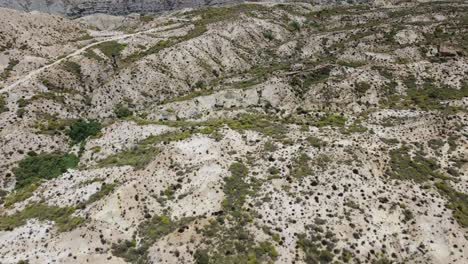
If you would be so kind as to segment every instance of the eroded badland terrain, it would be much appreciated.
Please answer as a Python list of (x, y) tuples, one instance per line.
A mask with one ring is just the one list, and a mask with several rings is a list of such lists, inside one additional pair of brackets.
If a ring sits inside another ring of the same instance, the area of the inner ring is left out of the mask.
[(99, 14), (73, 19), (41, 13), (0, 9), (0, 263), (407, 263), (468, 263), (468, 114), (468, 3), (463, 1), (424, 2), (377, 1), (371, 4), (331, 5), (256, 3), (173, 11), (158, 14), (115, 16)]

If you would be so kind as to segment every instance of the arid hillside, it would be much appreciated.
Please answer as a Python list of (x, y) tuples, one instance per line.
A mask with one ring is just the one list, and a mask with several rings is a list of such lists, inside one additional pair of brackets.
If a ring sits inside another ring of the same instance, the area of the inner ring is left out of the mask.
[(421, 2), (378, 1), (374, 4), (313, 5), (306, 3), (248, 3), (226, 6), (172, 11), (154, 15), (115, 16), (99, 14), (73, 19), (34, 12), (28, 13), (0, 8), (0, 263), (315, 263), (467, 263), (468, 253), (468, 3), (461, 1)]

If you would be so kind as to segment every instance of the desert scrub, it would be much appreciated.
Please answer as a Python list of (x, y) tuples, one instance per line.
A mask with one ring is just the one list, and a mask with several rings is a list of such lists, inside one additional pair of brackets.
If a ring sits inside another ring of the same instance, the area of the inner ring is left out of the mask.
[(426, 181), (435, 179), (436, 178), (443, 179), (447, 179), (447, 177), (436, 171), (440, 168), (436, 161), (429, 159), (424, 158), (421, 154), (417, 152), (410, 156), (410, 148), (407, 146), (402, 146), (401, 148), (392, 150), (390, 152), (390, 170), (387, 172), (390, 177), (400, 180), (413, 180), (417, 183), (422, 183)]
[(148, 248), (160, 239), (180, 228), (184, 227), (194, 220), (194, 218), (189, 217), (174, 221), (165, 215), (154, 215), (152, 218), (141, 223), (138, 227), (137, 233), (140, 239), (138, 245), (135, 240), (130, 241), (128, 240), (119, 241), (119, 243), (114, 243), (112, 246), (112, 255), (122, 258), (128, 262), (141, 264), (148, 263)]
[(225, 122), (231, 129), (236, 130), (251, 130), (259, 132), (265, 135), (270, 136), (274, 138), (284, 138), (284, 136), (287, 132), (287, 128), (282, 124), (278, 122), (273, 118), (266, 115), (254, 114), (242, 114), (237, 117), (239, 118), (225, 120)]
[(39, 154), (33, 153), (29, 153), (28, 156), (19, 162), (17, 167), (12, 170), (16, 177), (16, 182), (15, 189), (19, 189), (34, 183), (55, 178), (59, 176), (71, 168), (75, 168), (78, 164), (79, 158), (73, 154), (62, 153), (56, 152), (58, 153), (43, 153)]
[(264, 37), (265, 38), (270, 41), (274, 40), (275, 38), (272, 31), (271, 30), (267, 30), (262, 33)]
[(98, 49), (105, 55), (109, 58), (112, 58), (113, 55), (117, 57), (120, 56), (121, 52), (125, 49), (127, 45), (125, 44), (118, 43), (117, 41), (107, 41), (109, 42), (104, 42), (97, 45), (93, 47)]
[(207, 30), (207, 26), (210, 24), (228, 20), (237, 17), (242, 14), (252, 17), (257, 15), (264, 14), (268, 16), (269, 8), (265, 6), (256, 4), (241, 4), (237, 5), (223, 7), (212, 7), (204, 8), (192, 11), (186, 13), (187, 16), (192, 18), (199, 16), (202, 18), (195, 21), (194, 25), (194, 29), (190, 31), (187, 35), (177, 38), (178, 42), (184, 41), (195, 38), (204, 34)]
[(195, 17), (200, 16), (201, 19), (195, 20), (194, 27), (187, 35), (173, 38), (170, 40), (164, 40), (157, 43), (157, 44), (142, 52), (138, 52), (130, 55), (126, 62), (134, 61), (151, 54), (157, 53), (161, 50), (173, 46), (178, 43), (192, 39), (202, 35), (207, 31), (207, 25), (210, 24), (231, 19), (237, 17), (242, 13), (248, 16), (253, 16), (261, 12), (266, 13), (270, 9), (262, 5), (250, 4), (241, 4), (228, 7), (214, 7), (204, 8), (192, 11), (186, 13), (186, 16), (191, 17)]
[(197, 97), (202, 96), (209, 95), (213, 93), (213, 91), (211, 90), (196, 90), (198, 91), (193, 91), (189, 93), (182, 96), (175, 97), (170, 99), (163, 103), (166, 103), (179, 102), (184, 101), (191, 100)]
[(140, 16), (139, 20), (144, 23), (148, 23), (154, 20), (154, 17), (153, 17), (149, 15), (140, 15)]
[(77, 121), (78, 120), (72, 119), (60, 119), (55, 116), (45, 115), (44, 114), (43, 120), (39, 121), (36, 122), (35, 127), (38, 131), (39, 133), (44, 134), (52, 135), (57, 134), (61, 134), (65, 132), (67, 132), (67, 130), (71, 125)]
[(302, 178), (313, 174), (313, 171), (310, 166), (309, 163), (312, 159), (305, 153), (300, 153), (293, 161), (292, 169), (291, 170), (290, 175), (294, 178)]
[(315, 121), (315, 126), (320, 127), (330, 126), (335, 127), (343, 127), (345, 124), (347, 119), (344, 116), (332, 113), (327, 113), (321, 117), (316, 123)]
[(94, 120), (87, 121), (80, 119), (70, 125), (70, 127), (68, 131), (68, 135), (73, 142), (76, 143), (82, 142), (86, 140), (87, 138), (92, 136), (96, 136), (100, 133), (102, 126), (98, 121)]
[(141, 141), (131, 149), (117, 153), (99, 161), (98, 164), (99, 167), (120, 166), (130, 165), (137, 169), (141, 169), (145, 167), (148, 163), (152, 161), (155, 156), (160, 153), (160, 149), (159, 149), (151, 145), (153, 145), (164, 142), (169, 142), (173, 141), (182, 140), (190, 137), (192, 135), (187, 131), (182, 132), (177, 131), (169, 132), (159, 135), (150, 136), (145, 139)]
[(113, 111), (117, 118), (125, 118), (129, 117), (133, 115), (133, 111), (132, 111), (125, 105), (121, 103), (119, 103), (114, 107)]
[(99, 161), (98, 164), (99, 167), (124, 166), (129, 165), (135, 167), (136, 169), (140, 169), (144, 168), (147, 164), (153, 160), (154, 156), (160, 153), (160, 149), (149, 146), (142, 146), (138, 145), (133, 148), (122, 152), (120, 152), (115, 154), (107, 157), (104, 159)]
[(4, 207), (9, 207), (18, 202), (20, 202), (32, 197), (33, 193), (38, 187), (38, 185), (33, 183), (33, 184), (28, 185), (23, 187), (23, 188), (15, 190), (3, 199), (3, 203)]
[(0, 80), (5, 80), (9, 78), (11, 74), (11, 70), (12, 72), (14, 68), (19, 62), (18, 60), (14, 60), (14, 59), (9, 61), (7, 66), (4, 70), (0, 75)]
[(298, 247), (304, 252), (304, 262), (308, 264), (323, 263), (332, 263), (334, 256), (333, 252), (327, 249), (322, 247), (320, 241), (315, 241), (307, 238), (305, 234), (299, 234), (297, 242)]
[(332, 263), (335, 258), (347, 263), (352, 259), (353, 253), (345, 249), (341, 249), (335, 248), (335, 244), (338, 240), (331, 231), (326, 231), (320, 226), (327, 222), (320, 219), (315, 219), (315, 224), (306, 225), (305, 228), (307, 233), (302, 233), (297, 235), (297, 246), (303, 253), (303, 261), (308, 264), (322, 263)]
[(65, 89), (65, 88), (60, 85), (59, 86), (55, 80), (51, 80), (43, 78), (42, 80), (41, 78), (41, 83), (50, 91), (63, 93), (65, 92), (69, 92), (70, 90)]
[(133, 118), (133, 119), (138, 125), (159, 124), (173, 127), (186, 128), (192, 128), (194, 133), (210, 134), (220, 128), (226, 125), (230, 128), (237, 131), (252, 130), (277, 139), (283, 139), (288, 130), (284, 124), (274, 116), (259, 114), (244, 114), (240, 114), (235, 118), (229, 119), (225, 118), (215, 119), (211, 119), (199, 122), (195, 121), (151, 121)]
[(291, 21), (288, 26), (288, 29), (291, 31), (295, 32), (299, 32), (301, 29), (301, 24), (297, 21)]
[(406, 95), (399, 96), (391, 95), (383, 100), (385, 106), (401, 109), (412, 109), (416, 107), (422, 110), (427, 111), (436, 110), (450, 113), (462, 110), (455, 107), (449, 107), (442, 103), (448, 100), (460, 100), (468, 96), (468, 85), (465, 84), (459, 89), (444, 87), (437, 85), (431, 80), (426, 80), (423, 84), (418, 86), (414, 77), (409, 77), (404, 80), (405, 86), (407, 86)]
[(170, 47), (176, 44), (177, 44), (177, 42), (170, 40), (162, 40), (160, 41), (154, 45), (143, 51), (136, 52), (130, 55), (126, 58), (124, 60), (125, 63), (129, 63), (134, 62), (144, 57), (149, 55), (158, 53), (162, 50)]
[(4, 112), (8, 111), (8, 109), (6, 105), (7, 105), (7, 103), (5, 99), (5, 96), (2, 94), (0, 94), (0, 114)]
[(75, 212), (75, 208), (71, 207), (66, 207), (50, 206), (44, 203), (37, 203), (29, 205), (21, 211), (15, 213), (15, 214), (3, 216), (0, 216), (0, 230), (11, 230), (22, 225), (26, 224), (27, 220), (32, 219), (36, 219), (40, 221), (54, 221), (57, 227), (60, 232), (70, 231), (85, 221), (83, 218), (71, 216)]
[(314, 147), (319, 149), (325, 146), (326, 146), (326, 142), (317, 137), (311, 136), (306, 139), (309, 144)]
[(407, 96), (405, 99), (404, 105), (407, 106), (411, 105), (412, 103), (417, 105), (423, 110), (443, 110), (446, 106), (441, 105), (441, 101), (446, 100), (458, 100), (468, 96), (468, 86), (464, 86), (460, 89), (456, 89), (445, 87), (436, 87), (432, 81), (426, 81), (421, 88), (411, 87), (407, 90)]
[(439, 139), (432, 139), (427, 142), (429, 147), (433, 149), (434, 150), (438, 150), (444, 146), (445, 144), (445, 142), (443, 140)]
[(334, 67), (326, 65), (327, 66), (321, 66), (311, 71), (301, 73), (301, 75), (293, 77), (289, 82), (292, 87), (294, 92), (296, 96), (303, 98), (313, 84), (320, 83), (328, 80), (331, 71)]
[(340, 65), (348, 67), (357, 68), (362, 66), (367, 65), (367, 61), (365, 60), (337, 60), (337, 63)]
[(86, 51), (84, 54), (85, 57), (91, 60), (95, 60), (99, 62), (103, 61), (103, 58), (94, 52), (92, 48), (91, 48), (87, 50)]
[(453, 216), (462, 227), (467, 228), (468, 226), (468, 194), (463, 193), (459, 192), (454, 189), (445, 181), (441, 181), (436, 183), (435, 185), (439, 192), (447, 198), (448, 202), (447, 207), (453, 211)]
[(169, 142), (187, 139), (191, 136), (191, 133), (187, 131), (181, 131), (183, 132), (177, 131), (172, 131), (174, 132), (169, 132), (158, 135), (156, 135), (150, 136), (140, 142), (140, 144), (148, 145), (157, 144), (163, 142)]
[(263, 150), (266, 152), (275, 152), (278, 148), (275, 142), (273, 141), (268, 141), (266, 142), (265, 142), (263, 146)]
[(246, 182), (246, 178), (249, 172), (247, 167), (243, 164), (237, 162), (230, 165), (229, 170), (232, 176), (224, 178), (224, 190), (225, 198), (222, 204), (224, 209), (237, 214), (241, 209), (245, 201), (246, 197), (250, 192), (250, 185)]
[(325, 170), (329, 165), (332, 161), (332, 160), (329, 155), (323, 154), (323, 153), (314, 157), (312, 161), (312, 164), (322, 170)]
[(77, 77), (79, 80), (81, 77), (81, 65), (75, 62), (67, 60), (68, 61), (62, 62), (62, 65), (63, 69), (71, 73)]
[[(207, 249), (197, 251), (194, 255), (196, 263), (261, 263), (275, 260), (278, 254), (273, 244), (268, 241), (259, 242), (255, 240), (254, 236), (246, 227), (252, 220), (255, 213), (251, 210), (247, 210), (243, 209), (247, 196), (254, 196), (258, 190), (260, 183), (256, 181), (252, 178), (248, 178), (249, 170), (243, 163), (235, 162), (229, 168), (231, 176), (225, 178), (223, 187), (225, 198), (222, 204), (223, 210), (223, 214), (216, 217), (216, 219), (211, 219), (208, 225), (204, 226), (202, 230), (204, 244), (208, 245)], [(231, 252), (231, 254), (224, 254), (227, 252)]]
[(363, 133), (367, 131), (368, 129), (364, 126), (362, 125), (362, 121), (358, 119), (346, 128), (342, 130), (342, 133), (346, 134), (359, 133)]
[(85, 208), (86, 206), (100, 200), (114, 191), (117, 185), (118, 184), (114, 183), (109, 184), (103, 183), (100, 189), (95, 193), (90, 196), (88, 200), (82, 203), (79, 207)]
[(357, 96), (361, 97), (365, 95), (367, 91), (371, 88), (370, 84), (366, 82), (356, 82), (354, 85), (355, 91), (357, 95)]
[(35, 101), (46, 100), (50, 100), (63, 105), (64, 103), (65, 105), (65, 98), (63, 94), (64, 93), (46, 92), (39, 92), (28, 99), (24, 99), (24, 101), (20, 101), (21, 103), (21, 107), (27, 106), (28, 105)]

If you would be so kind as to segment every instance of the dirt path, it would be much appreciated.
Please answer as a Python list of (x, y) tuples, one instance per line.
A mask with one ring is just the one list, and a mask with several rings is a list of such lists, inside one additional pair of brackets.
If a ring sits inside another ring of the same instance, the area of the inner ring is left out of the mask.
[(129, 34), (125, 34), (107, 38), (93, 43), (79, 49), (73, 52), (68, 55), (53, 62), (30, 72), (26, 75), (17, 80), (13, 83), (2, 89), (0, 89), (0, 93), (9, 92), (17, 86), (21, 84), (25, 83), (29, 81), (38, 74), (45, 70), (58, 64), (68, 59), (78, 55), (90, 48), (105, 42), (119, 40), (131, 37), (142, 34), (154, 32), (159, 30), (161, 28), (156, 28)]

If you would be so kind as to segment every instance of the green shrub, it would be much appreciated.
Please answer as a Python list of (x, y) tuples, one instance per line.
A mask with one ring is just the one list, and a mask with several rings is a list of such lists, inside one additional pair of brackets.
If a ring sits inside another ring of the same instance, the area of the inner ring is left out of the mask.
[(81, 78), (81, 65), (75, 62), (67, 60), (68, 61), (63, 62), (62, 65), (64, 69), (65, 70), (75, 75), (77, 78)]
[(152, 161), (154, 156), (158, 154), (160, 150), (156, 148), (147, 146), (137, 146), (133, 149), (132, 149), (117, 153), (99, 161), (98, 164), (100, 167), (121, 166), (129, 165), (134, 167), (140, 169), (144, 168), (148, 163)]
[(248, 168), (244, 164), (236, 162), (236, 163), (231, 164), (229, 170), (232, 176), (224, 178), (225, 185), (224, 186), (225, 199), (222, 204), (224, 209), (235, 214), (237, 214), (241, 209), (245, 201), (246, 197), (250, 192), (250, 186), (245, 180), (248, 174)]
[[(223, 214), (209, 221), (209, 224), (204, 226), (202, 230), (203, 237), (207, 244), (213, 246), (203, 250), (198, 250), (194, 255), (195, 263), (269, 263), (274, 261), (278, 255), (276, 249), (270, 242), (266, 241), (259, 242), (255, 240), (254, 236), (247, 227), (252, 220), (255, 213), (251, 210), (246, 210), (244, 207), (247, 197), (255, 195), (260, 186), (261, 182), (252, 177), (248, 178), (249, 170), (245, 165), (238, 162), (232, 163), (229, 169), (231, 176), (224, 178), (224, 185), (223, 189), (225, 196), (222, 204), (223, 210)], [(229, 223), (224, 223), (227, 219)]]
[(343, 66), (355, 68), (361, 67), (362, 66), (367, 65), (367, 61), (365, 60), (338, 60), (337, 63)]
[(84, 54), (84, 56), (91, 60), (95, 60), (99, 62), (104, 60), (103, 59), (103, 58), (97, 54), (91, 49), (88, 49)]
[(268, 40), (270, 40), (268, 41), (274, 40), (274, 36), (272, 31), (270, 30), (265, 31), (263, 32), (263, 36)]
[(275, 152), (278, 148), (274, 141), (269, 141), (265, 142), (265, 143), (263, 147), (263, 150), (267, 152)]
[(38, 154), (32, 153), (18, 163), (18, 167), (13, 169), (13, 171), (16, 177), (16, 183), (15, 188), (19, 189), (44, 179), (46, 180), (58, 177), (70, 168), (75, 168), (78, 164), (79, 158), (73, 154), (55, 153), (44, 153)]
[(38, 129), (40, 133), (52, 135), (61, 133), (69, 130), (67, 130), (71, 125), (77, 121), (78, 120), (70, 119), (59, 119), (53, 116), (46, 116), (46, 122), (37, 122), (35, 126), (36, 129)]
[(327, 248), (323, 248), (322, 244), (318, 241), (314, 241), (314, 239), (308, 239), (305, 234), (299, 234), (297, 242), (298, 247), (304, 252), (304, 262), (308, 264), (323, 263), (332, 263), (334, 256), (333, 252), (329, 251)]
[(320, 83), (325, 81), (329, 78), (331, 70), (333, 69), (333, 66), (327, 65), (313, 70), (312, 72), (304, 73), (303, 78), (304, 79), (299, 79), (293, 80), (292, 86), (293, 85), (297, 86), (299, 83), (302, 88), (303, 89), (299, 90), (295, 91), (295, 92), (297, 96), (301, 96), (306, 93), (311, 86), (313, 84)]
[(98, 162), (98, 165), (102, 167), (113, 166), (121, 166), (128, 165), (133, 166), (138, 169), (144, 168), (160, 151), (159, 149), (151, 146), (162, 142), (169, 142), (173, 141), (182, 140), (191, 136), (191, 133), (187, 131), (181, 132), (177, 131), (165, 133), (160, 135), (150, 136), (140, 142), (132, 149), (117, 153), (106, 158)]
[(345, 134), (359, 133), (363, 133), (367, 131), (368, 129), (364, 126), (362, 125), (361, 120), (357, 120), (351, 124), (348, 128), (342, 130), (344, 131), (341, 131)]
[(120, 56), (121, 52), (124, 50), (127, 45), (125, 44), (121, 44), (116, 41), (107, 41), (109, 42), (104, 42), (99, 44), (94, 47), (95, 48), (99, 49), (101, 52), (109, 58), (112, 58), (112, 55), (115, 55), (116, 57)]
[(409, 154), (410, 149), (406, 146), (390, 151), (390, 169), (389, 173), (390, 177), (401, 180), (413, 180), (418, 183), (420, 183), (436, 178), (445, 179), (447, 177), (437, 172), (437, 169), (439, 169), (439, 165), (433, 160), (424, 158), (421, 154), (415, 153), (413, 157)]
[(315, 124), (318, 127), (330, 126), (335, 127), (343, 127), (345, 124), (347, 119), (344, 116), (336, 114), (331, 113), (327, 113), (327, 114), (321, 117)]
[(18, 60), (14, 60), (14, 59), (9, 61), (7, 66), (4, 70), (0, 75), (0, 80), (4, 80), (10, 77), (11, 71), (13, 71), (14, 67), (20, 62)]
[(297, 21), (293, 21), (289, 23), (290, 30), (293, 31), (300, 31), (301, 29), (301, 24)]
[(4, 205), (5, 207), (9, 207), (18, 202), (24, 201), (32, 196), (34, 191), (39, 187), (35, 184), (31, 184), (15, 191), (6, 197), (5, 197), (4, 201)]
[(95, 136), (99, 134), (102, 127), (100, 123), (97, 121), (93, 120), (87, 121), (81, 119), (70, 125), (69, 132), (68, 130), (68, 135), (73, 142), (76, 143), (84, 141), (89, 137), (91, 136)]
[(180, 131), (175, 131), (173, 132), (168, 132), (163, 134), (150, 136), (140, 142), (140, 144), (144, 144), (146, 145), (153, 144), (157, 144), (163, 142), (169, 142), (174, 141), (183, 140), (190, 137), (191, 133), (187, 131), (179, 132)]
[(235, 130), (253, 130), (274, 138), (284, 138), (284, 136), (287, 132), (287, 128), (283, 124), (275, 122), (275, 120), (269, 116), (256, 114), (241, 114), (238, 118), (234, 119), (227, 119), (223, 121), (232, 129)]
[(304, 153), (300, 153), (293, 161), (293, 165), (291, 171), (291, 176), (295, 178), (301, 178), (312, 175), (314, 173), (313, 172), (309, 165), (309, 162), (311, 159), (308, 155)]
[(175, 97), (168, 100), (165, 103), (177, 102), (190, 100), (200, 96), (204, 96), (213, 93), (213, 91), (209, 90), (199, 90), (188, 93), (182, 96)]
[(99, 191), (91, 195), (87, 201), (82, 204), (82, 206), (85, 206), (93, 203), (97, 201), (102, 199), (104, 197), (113, 192), (117, 184), (113, 183), (111, 184), (107, 184), (103, 183)]
[(327, 168), (332, 161), (332, 160), (329, 155), (323, 154), (318, 154), (320, 155), (315, 156), (313, 160), (312, 161), (313, 165), (317, 166), (318, 167), (323, 170)]
[(112, 251), (113, 255), (120, 257), (131, 263), (137, 263), (139, 264), (148, 263), (148, 250), (150, 246), (163, 237), (173, 232), (179, 228), (186, 225), (195, 219), (190, 217), (179, 219), (181, 220), (175, 221), (171, 220), (168, 216), (162, 215), (155, 215), (150, 219), (141, 223), (138, 227), (138, 235), (141, 239), (138, 246), (135, 241), (124, 240), (112, 245)]
[(320, 148), (326, 145), (326, 142), (323, 141), (319, 138), (312, 136), (311, 136), (307, 138), (307, 142), (311, 145), (316, 148)]
[(194, 254), (195, 263), (198, 264), (209, 264), (210, 262), (209, 255), (207, 250), (203, 250), (197, 249)]
[(129, 63), (130, 62), (136, 61), (144, 57), (149, 55), (158, 53), (162, 50), (177, 44), (178, 43), (170, 40), (162, 40), (160, 41), (154, 45), (143, 51), (139, 51), (132, 54), (125, 58), (125, 62)]
[(154, 17), (147, 15), (140, 15), (140, 21), (146, 23), (150, 22), (154, 20)]
[(6, 105), (7, 105), (7, 103), (3, 94), (1, 95), (0, 96), (0, 113), (1, 113), (5, 112), (9, 110)]
[(28, 206), (21, 211), (11, 215), (0, 216), (0, 230), (11, 230), (22, 225), (26, 224), (28, 219), (37, 219), (40, 221), (46, 221), (44, 220), (54, 221), (60, 232), (69, 231), (81, 224), (84, 220), (79, 217), (72, 217), (71, 215), (75, 212), (75, 208), (71, 207), (66, 207), (50, 206), (44, 203), (35, 203)]
[(453, 211), (453, 216), (463, 228), (468, 228), (468, 194), (463, 193), (456, 190), (451, 187), (444, 180), (435, 184), (440, 193), (444, 195), (448, 200), (447, 207)]
[(148, 221), (143, 222), (139, 227), (139, 234), (147, 241), (156, 241), (168, 234), (174, 231), (178, 227), (177, 223), (173, 222), (168, 216), (162, 215), (155, 215)]
[(434, 81), (430, 80), (426, 80), (423, 85), (418, 86), (414, 77), (407, 77), (404, 81), (405, 85), (407, 86), (406, 95), (402, 96), (389, 95), (386, 99), (382, 100), (387, 106), (395, 108), (406, 109), (412, 109), (417, 107), (422, 110), (426, 111), (437, 110), (445, 112), (455, 112), (461, 110), (455, 107), (448, 107), (441, 103), (446, 100), (459, 100), (465, 97), (468, 97), (468, 84), (464, 83), (460, 89), (456, 89), (448, 87), (441, 87), (434, 84)]
[(118, 118), (124, 118), (129, 117), (133, 115), (133, 113), (128, 107), (124, 105), (119, 103), (114, 108), (114, 113), (117, 117)]
[(359, 82), (355, 83), (355, 90), (358, 96), (361, 97), (365, 95), (367, 91), (371, 88), (370, 84), (366, 82)]

